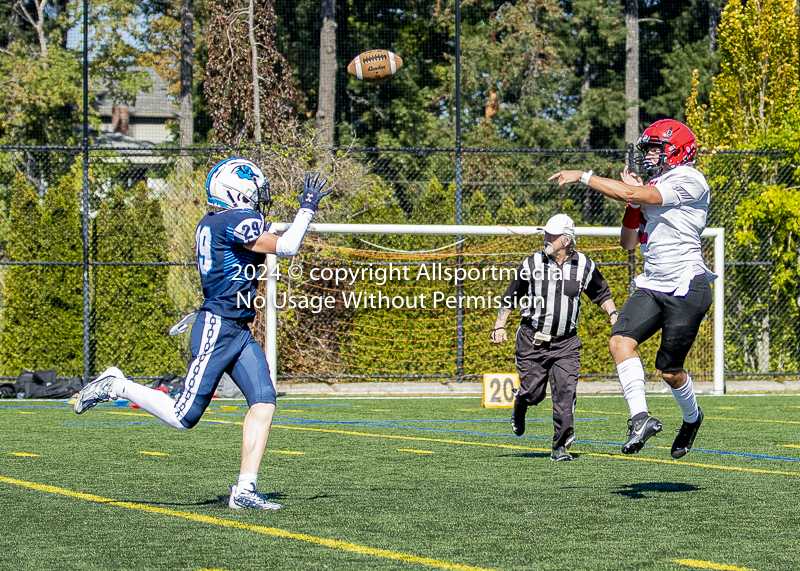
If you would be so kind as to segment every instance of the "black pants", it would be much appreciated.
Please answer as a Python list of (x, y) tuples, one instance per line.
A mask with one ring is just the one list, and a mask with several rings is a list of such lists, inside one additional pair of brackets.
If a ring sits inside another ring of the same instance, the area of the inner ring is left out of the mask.
[(554, 449), (564, 445), (574, 434), (574, 413), (573, 406), (576, 393), (580, 363), (580, 348), (582, 344), (577, 335), (535, 346), (532, 330), (521, 326), (516, 335), (515, 353), (517, 370), (520, 377), (520, 387), (516, 397), (520, 402), (533, 407), (545, 399), (548, 378), (550, 380), (553, 409), (554, 436), (552, 445)]
[(652, 337), (660, 328), (662, 331), (661, 344), (657, 353), (655, 364), (656, 369), (670, 373), (682, 370), (687, 356), (695, 340), (702, 322), (713, 301), (713, 293), (705, 275), (698, 275), (692, 281), (686, 297), (681, 297), (645, 289), (638, 289), (630, 296), (621, 309), (616, 324), (612, 327), (611, 336), (618, 335), (634, 339), (639, 345)]

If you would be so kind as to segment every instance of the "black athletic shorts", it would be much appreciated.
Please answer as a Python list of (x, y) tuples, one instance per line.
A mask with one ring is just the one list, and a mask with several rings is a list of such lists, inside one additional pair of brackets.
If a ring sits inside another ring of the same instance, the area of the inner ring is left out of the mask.
[(662, 330), (661, 344), (656, 357), (655, 367), (662, 372), (676, 372), (682, 370), (687, 355), (696, 337), (701, 323), (713, 300), (712, 289), (705, 275), (701, 273), (693, 279), (686, 297), (677, 297), (673, 295), (645, 289), (637, 289), (625, 303), (611, 332), (611, 337), (618, 335), (634, 339), (639, 345), (650, 338), (660, 329)]

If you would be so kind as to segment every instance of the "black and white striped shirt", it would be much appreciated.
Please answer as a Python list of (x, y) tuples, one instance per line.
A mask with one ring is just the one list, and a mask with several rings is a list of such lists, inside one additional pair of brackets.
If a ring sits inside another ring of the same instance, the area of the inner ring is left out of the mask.
[(503, 308), (510, 309), (521, 306), (520, 315), (524, 322), (542, 333), (556, 337), (561, 337), (572, 334), (577, 326), (580, 312), (581, 292), (585, 293), (594, 304), (601, 305), (611, 298), (609, 286), (594, 262), (583, 253), (573, 251), (561, 266), (539, 250), (521, 263), (517, 270), (516, 278), (509, 285), (502, 299)]

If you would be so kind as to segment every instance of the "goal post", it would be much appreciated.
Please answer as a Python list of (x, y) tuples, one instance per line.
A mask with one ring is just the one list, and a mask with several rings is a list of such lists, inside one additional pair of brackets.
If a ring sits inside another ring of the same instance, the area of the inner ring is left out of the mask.
[[(422, 235), (437, 236), (448, 235), (461, 237), (466, 236), (529, 236), (542, 233), (534, 226), (519, 226), (437, 225), (385, 224), (320, 224), (310, 224), (308, 232), (321, 234), (382, 235)], [(724, 358), (724, 294), (725, 290), (724, 243), (724, 228), (706, 228), (702, 234), (701, 238), (713, 238), (714, 271), (718, 276), (713, 285), (714, 294), (713, 349), (713, 395), (725, 394)], [(277, 310), (272, 302), (266, 301), (265, 335), (266, 354), (272, 381), (275, 386), (277, 369)], [(277, 255), (268, 255), (266, 260), (267, 272), (266, 288), (267, 300), (274, 300), (277, 290)], [(620, 227), (575, 227), (576, 237), (619, 237)], [(280, 232), (284, 231), (291, 225), (287, 223), (274, 223), (271, 227)]]

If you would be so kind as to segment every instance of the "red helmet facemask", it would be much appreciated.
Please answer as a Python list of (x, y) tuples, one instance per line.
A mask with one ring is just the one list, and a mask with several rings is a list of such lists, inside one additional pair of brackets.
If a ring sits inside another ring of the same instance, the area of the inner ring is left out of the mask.
[[(686, 164), (691, 164), (696, 153), (697, 149), (695, 136), (685, 124), (673, 119), (666, 119), (655, 122), (647, 128), (639, 139), (636, 146), (643, 155), (633, 160), (639, 169), (644, 169), (651, 178), (661, 175), (667, 169)], [(654, 145), (659, 145), (662, 150), (656, 162), (652, 163), (652, 158), (647, 158), (647, 149)]]

